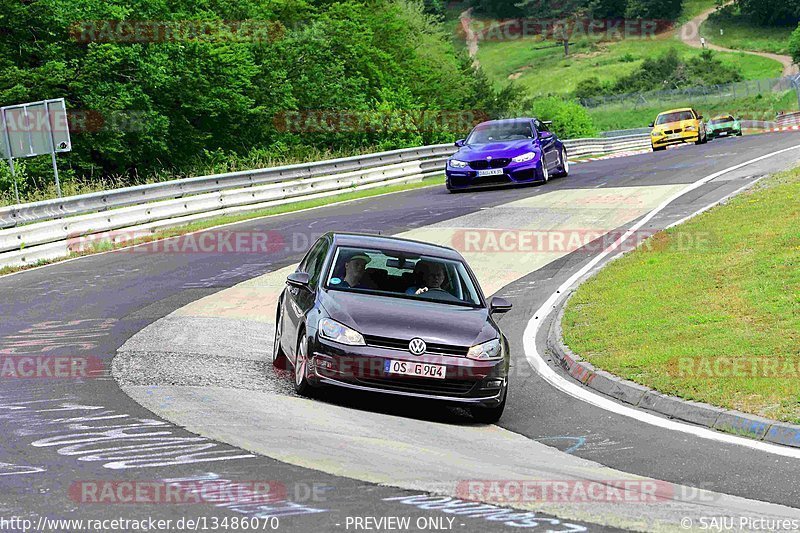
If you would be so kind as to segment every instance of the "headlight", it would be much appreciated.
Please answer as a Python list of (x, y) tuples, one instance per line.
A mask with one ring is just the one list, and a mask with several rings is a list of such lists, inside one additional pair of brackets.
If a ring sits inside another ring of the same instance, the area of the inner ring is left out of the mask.
[(656, 137), (662, 134), (662, 133), (657, 131), (653, 131), (651, 135), (654, 137)]
[(468, 163), (466, 162), (454, 159), (450, 159), (449, 162), (450, 166), (454, 168), (464, 168), (468, 166)]
[(533, 152), (528, 152), (513, 158), (512, 161), (516, 163), (521, 163), (529, 161), (535, 158), (537, 153)]
[(320, 334), (323, 338), (346, 345), (359, 346), (364, 346), (365, 342), (362, 334), (338, 322), (328, 318), (320, 320), (319, 327)]
[(688, 126), (684, 129), (687, 131), (695, 131), (698, 129), (694, 126)]
[(485, 343), (473, 346), (469, 350), (467, 354), (467, 358), (480, 361), (495, 360), (502, 358), (500, 339), (495, 339)]

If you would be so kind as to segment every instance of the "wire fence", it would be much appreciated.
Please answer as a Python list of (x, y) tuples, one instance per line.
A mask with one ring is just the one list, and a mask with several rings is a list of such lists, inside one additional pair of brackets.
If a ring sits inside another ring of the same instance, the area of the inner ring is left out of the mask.
[(580, 104), (589, 109), (606, 106), (622, 106), (636, 108), (652, 106), (656, 104), (660, 105), (671, 102), (683, 102), (690, 101), (695, 105), (701, 105), (723, 100), (734, 100), (762, 95), (779, 94), (789, 91), (795, 91), (800, 101), (800, 86), (798, 77), (787, 77), (753, 80), (749, 80), (727, 84), (668, 89), (655, 91), (622, 94), (618, 95), (607, 95), (581, 99)]

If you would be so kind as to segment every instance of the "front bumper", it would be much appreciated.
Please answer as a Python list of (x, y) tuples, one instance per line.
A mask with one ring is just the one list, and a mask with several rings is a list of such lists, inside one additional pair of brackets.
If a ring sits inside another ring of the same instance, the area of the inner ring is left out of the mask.
[[(407, 351), (373, 346), (347, 346), (315, 339), (309, 362), (309, 382), (313, 385), (331, 385), (356, 390), (433, 400), (456, 405), (493, 407), (500, 404), (506, 393), (508, 364), (506, 358), (495, 361), (476, 361), (460, 356), (426, 354), (421, 356), (414, 356)], [(445, 379), (402, 376), (394, 375), (385, 371), (386, 360), (445, 365)]]
[(700, 132), (684, 132), (679, 134), (665, 135), (657, 137), (651, 136), (651, 142), (652, 146), (657, 147), (673, 145), (700, 141)]
[(525, 184), (544, 181), (541, 159), (527, 162), (519, 163), (512, 162), (502, 168), (503, 174), (491, 176), (479, 176), (479, 171), (468, 167), (461, 169), (452, 168), (448, 165), (446, 169), (446, 185), (448, 189), (453, 190), (486, 187), (494, 187), (508, 185)]
[(709, 130), (709, 136), (714, 138), (723, 136), (740, 135), (742, 130), (732, 127), (718, 128), (720, 129)]

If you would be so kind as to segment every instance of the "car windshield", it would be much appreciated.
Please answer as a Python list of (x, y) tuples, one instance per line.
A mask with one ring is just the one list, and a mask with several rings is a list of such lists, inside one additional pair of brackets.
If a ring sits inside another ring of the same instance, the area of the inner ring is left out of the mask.
[(727, 117), (718, 117), (711, 120), (711, 124), (714, 125), (721, 124), (732, 121), (734, 119), (733, 118), (729, 116)]
[(685, 120), (693, 120), (694, 118), (690, 111), (680, 111), (678, 112), (674, 112), (662, 114), (657, 117), (656, 124), (663, 124), (682, 121)]
[(467, 139), (466, 144), (483, 144), (492, 142), (531, 139), (534, 138), (530, 123), (526, 121), (498, 121), (476, 126)]
[(346, 247), (337, 247), (325, 287), (329, 289), (374, 294), (384, 296), (430, 301), (474, 307), (482, 306), (478, 291), (463, 262), (425, 255), (415, 255), (389, 250)]

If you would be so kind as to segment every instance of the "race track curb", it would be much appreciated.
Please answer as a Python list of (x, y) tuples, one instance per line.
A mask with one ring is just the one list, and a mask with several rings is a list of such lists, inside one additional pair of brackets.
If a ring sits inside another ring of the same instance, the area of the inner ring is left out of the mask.
[(559, 305), (558, 314), (551, 324), (547, 339), (547, 346), (554, 358), (572, 377), (591, 389), (622, 402), (675, 419), (721, 431), (781, 445), (800, 448), (800, 426), (781, 422), (738, 411), (725, 409), (702, 403), (663, 394), (649, 388), (598, 369), (575, 353), (563, 342), (562, 321), (566, 305), (574, 293), (574, 287), (567, 297), (563, 299)]

